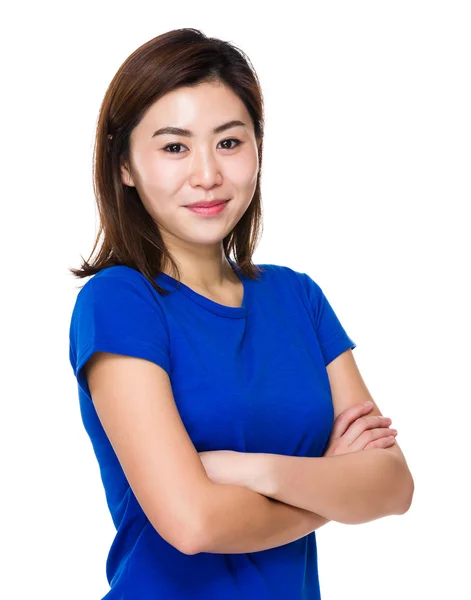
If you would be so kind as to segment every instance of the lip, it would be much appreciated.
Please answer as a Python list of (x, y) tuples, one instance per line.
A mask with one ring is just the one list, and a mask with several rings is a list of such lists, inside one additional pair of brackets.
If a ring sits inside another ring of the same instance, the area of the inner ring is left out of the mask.
[(207, 201), (200, 201), (186, 206), (191, 207), (203, 207), (205, 208), (210, 207), (224, 203), (228, 201), (229, 200), (223, 199), (213, 199), (215, 200)]
[(229, 201), (223, 201), (221, 202), (213, 203), (208, 206), (201, 206), (199, 202), (197, 205), (191, 205), (185, 206), (190, 210), (195, 213), (201, 216), (209, 216), (216, 215), (222, 212), (225, 208)]

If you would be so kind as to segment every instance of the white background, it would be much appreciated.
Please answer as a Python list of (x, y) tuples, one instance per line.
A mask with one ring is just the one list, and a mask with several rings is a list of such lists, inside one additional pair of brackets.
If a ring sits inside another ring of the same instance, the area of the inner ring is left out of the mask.
[(415, 480), (415, 501), (407, 514), (356, 526), (329, 523), (317, 533), (322, 599), (376, 600), (465, 598), (469, 592), (470, 496), (464, 485), (469, 484), (470, 350), (470, 248), (471, 68), (470, 3), (426, 0), (317, 2), (292, 1), (275, 7), (261, 2), (113, 2), (85, 5), (65, 2), (24, 2), (3, 10), (2, 57), (2, 279), (1, 288), (2, 378), (2, 570), (0, 595), (8, 600), (43, 597), (52, 600), (100, 599), (109, 588), (105, 578), (105, 561), (114, 533), (92, 447), (81, 422), (76, 383), (68, 357), (68, 327), (79, 284), (68, 271), (90, 253), (98, 225), (91, 183), (92, 144), (99, 104), (115, 72), (130, 53), (149, 39), (174, 28), (195, 27), (209, 35), (233, 42), (247, 53), (259, 75), (265, 99), (266, 119), (262, 181), (264, 232), (254, 262), (281, 264), (309, 274), (322, 287), (357, 348), (353, 352), (364, 379), (383, 414), (391, 417)]

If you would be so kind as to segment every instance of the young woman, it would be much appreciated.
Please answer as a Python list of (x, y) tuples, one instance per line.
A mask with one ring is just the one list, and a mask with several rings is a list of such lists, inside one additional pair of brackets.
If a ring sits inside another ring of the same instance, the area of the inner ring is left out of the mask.
[(258, 79), (246, 56), (232, 45), (190, 28), (164, 33), (137, 49), (118, 70), (104, 97), (98, 122), (94, 160), (94, 184), (101, 225), (92, 254), (103, 236), (96, 258), (71, 271), (78, 277), (92, 276), (78, 293), (70, 324), (70, 361), (77, 379), (81, 414), (97, 458), (111, 516), (117, 530), (106, 563), (110, 599), (295, 600), (320, 599), (315, 531), (330, 520), (358, 524), (409, 510), (414, 482), (389, 424), (372, 401), (351, 353), (354, 346), (319, 285), (311, 277), (285, 266), (251, 263), (261, 224), (260, 180), (263, 136), (263, 101)]

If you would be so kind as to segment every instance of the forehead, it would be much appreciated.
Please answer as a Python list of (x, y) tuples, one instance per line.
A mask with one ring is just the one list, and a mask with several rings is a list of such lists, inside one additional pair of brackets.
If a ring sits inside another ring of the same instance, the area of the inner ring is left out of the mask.
[(141, 131), (169, 126), (173, 126), (190, 129), (197, 135), (209, 133), (215, 127), (221, 123), (235, 119), (239, 119), (246, 122), (250, 122), (250, 116), (244, 104), (232, 90), (223, 84), (202, 83), (194, 87), (186, 86), (173, 90), (160, 98), (149, 107), (138, 127)]

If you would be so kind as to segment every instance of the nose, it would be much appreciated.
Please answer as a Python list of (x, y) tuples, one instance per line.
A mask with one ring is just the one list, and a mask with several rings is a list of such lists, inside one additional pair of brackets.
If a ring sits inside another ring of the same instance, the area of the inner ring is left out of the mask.
[(222, 175), (220, 165), (218, 158), (211, 149), (202, 148), (194, 150), (192, 158), (190, 162), (190, 184), (193, 186), (200, 186), (209, 188), (222, 183)]

